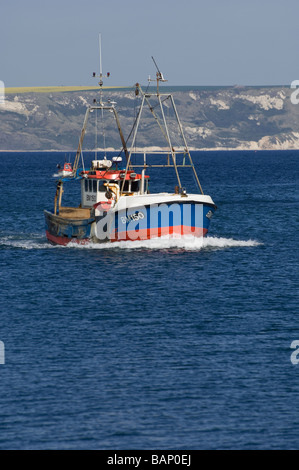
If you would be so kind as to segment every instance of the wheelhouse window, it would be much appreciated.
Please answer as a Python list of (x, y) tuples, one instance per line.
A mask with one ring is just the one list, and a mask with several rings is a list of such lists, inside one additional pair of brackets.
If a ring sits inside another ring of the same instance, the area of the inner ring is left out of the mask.
[[(123, 187), (123, 192), (130, 193), (132, 192), (135, 193), (140, 191), (140, 180), (133, 180), (135, 181), (129, 180), (122, 181), (110, 180), (112, 181), (106, 180), (99, 180), (85, 179), (84, 186), (85, 192), (94, 193), (98, 192), (103, 193), (107, 192), (107, 187), (105, 184), (110, 182), (114, 184), (118, 184), (121, 190)], [(145, 185), (145, 191), (147, 192), (148, 183), (146, 180)]]
[[(130, 190), (130, 181), (125, 180), (124, 182), (123, 191), (125, 192), (129, 192)], [(121, 186), (120, 186), (122, 189), (123, 182), (121, 182)]]
[(103, 183), (101, 182), (99, 182), (98, 191), (101, 192), (105, 192), (107, 191), (107, 187), (104, 185), (104, 181)]
[(138, 181), (132, 181), (131, 184), (131, 191), (134, 192), (138, 192), (139, 190), (139, 185), (140, 181), (136, 180)]
[(89, 179), (88, 181), (87, 178), (84, 182), (85, 193), (86, 192), (92, 192), (96, 193), (97, 191), (97, 182), (98, 181)]
[[(126, 192), (139, 192), (140, 182), (139, 180), (136, 181), (126, 180), (124, 183), (123, 191)], [(120, 188), (122, 188), (122, 186), (123, 182), (120, 183)]]

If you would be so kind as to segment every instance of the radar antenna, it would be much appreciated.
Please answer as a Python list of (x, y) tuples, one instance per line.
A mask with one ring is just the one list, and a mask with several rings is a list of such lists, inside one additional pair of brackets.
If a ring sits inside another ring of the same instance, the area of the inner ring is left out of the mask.
[[(165, 82), (167, 81), (164, 77), (157, 64), (153, 56), (152, 55), (152, 59), (154, 63), (157, 70), (156, 74), (157, 88), (157, 94), (159, 94), (159, 82)], [(155, 80), (151, 80), (150, 76), (148, 79), (149, 82)]]

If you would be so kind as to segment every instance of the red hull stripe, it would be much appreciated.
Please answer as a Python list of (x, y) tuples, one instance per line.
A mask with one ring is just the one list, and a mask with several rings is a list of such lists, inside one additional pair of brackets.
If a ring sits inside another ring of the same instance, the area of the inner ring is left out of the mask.
[(144, 240), (170, 235), (179, 235), (183, 236), (187, 235), (191, 235), (194, 237), (202, 237), (206, 235), (208, 231), (207, 229), (203, 228), (194, 227), (178, 225), (179, 226), (156, 228), (152, 228), (142, 229), (135, 231), (125, 231), (117, 233), (113, 232), (111, 235), (111, 241), (132, 240)]
[[(146, 240), (159, 237), (170, 235), (179, 235), (183, 236), (187, 235), (191, 235), (195, 237), (202, 237), (207, 234), (208, 230), (204, 228), (191, 227), (178, 225), (178, 226), (158, 228), (154, 229), (143, 229), (136, 231), (122, 232), (118, 233), (112, 232), (111, 235), (111, 242), (122, 241)], [(73, 242), (79, 244), (87, 244), (91, 240), (87, 238), (83, 239), (73, 238), (71, 239), (67, 237), (55, 236), (46, 231), (47, 239), (51, 242), (55, 244), (66, 246), (68, 243)]]
[(89, 242), (91, 240), (87, 239), (81, 239), (75, 238), (69, 239), (71, 238), (65, 237), (55, 236), (51, 234), (46, 230), (46, 236), (49, 241), (55, 244), (61, 245), (65, 246), (71, 242), (73, 242), (79, 244), (85, 244)]

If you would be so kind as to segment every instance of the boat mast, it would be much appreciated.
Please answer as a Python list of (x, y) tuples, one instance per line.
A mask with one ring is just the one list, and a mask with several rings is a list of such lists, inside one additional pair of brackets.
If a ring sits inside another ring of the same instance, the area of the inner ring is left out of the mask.
[(163, 108), (163, 105), (161, 101), (161, 96), (159, 92), (159, 81), (164, 82), (168, 81), (164, 79), (163, 75), (160, 71), (153, 56), (152, 55), (152, 59), (157, 69), (156, 75), (157, 87), (157, 96), (161, 111), (162, 118), (164, 123), (164, 128), (166, 132), (167, 140), (172, 157), (173, 163), (175, 170), (180, 191), (181, 189), (182, 191), (182, 187), (176, 162), (176, 156), (175, 151), (171, 143), (168, 127)]
[(115, 103), (108, 100), (108, 104), (103, 103), (103, 78), (108, 78), (110, 75), (109, 71), (106, 75), (103, 75), (102, 66), (101, 36), (101, 32), (99, 35), (100, 63), (100, 73), (98, 77), (94, 71), (93, 76), (95, 78), (99, 78), (99, 83), (98, 81), (100, 95), (99, 102), (94, 98), (94, 105), (87, 108), (79, 141), (78, 148), (76, 154), (74, 163), (73, 168), (72, 176), (75, 177), (78, 169), (80, 157), (82, 154), (82, 150), (83, 142), (86, 131), (89, 115), (93, 110), (102, 110), (102, 119), (104, 110), (108, 110), (113, 112), (122, 144), (122, 149), (123, 149), (127, 159), (128, 159), (129, 155), (127, 148), (127, 146), (121, 127), (118, 114), (115, 107)]

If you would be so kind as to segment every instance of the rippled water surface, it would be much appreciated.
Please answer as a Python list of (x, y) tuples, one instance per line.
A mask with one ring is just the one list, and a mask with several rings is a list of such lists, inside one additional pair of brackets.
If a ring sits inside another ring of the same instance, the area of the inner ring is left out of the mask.
[[(212, 196), (218, 208), (211, 222), (209, 236), (202, 241), (191, 238), (66, 247), (53, 247), (47, 243), (44, 232), (43, 209), (53, 207), (56, 163), (64, 161), (64, 154), (48, 153), (2, 153), (0, 240), (1, 311), (0, 340), (5, 344), (5, 364), (0, 364), (0, 449), (206, 449), (299, 448), (299, 365), (291, 364), (292, 340), (299, 340), (298, 299), (298, 176), (299, 152), (284, 152), (198, 152), (194, 156), (204, 191)], [(158, 171), (153, 169), (151, 191), (164, 190)], [(169, 174), (169, 188), (175, 182)]]

